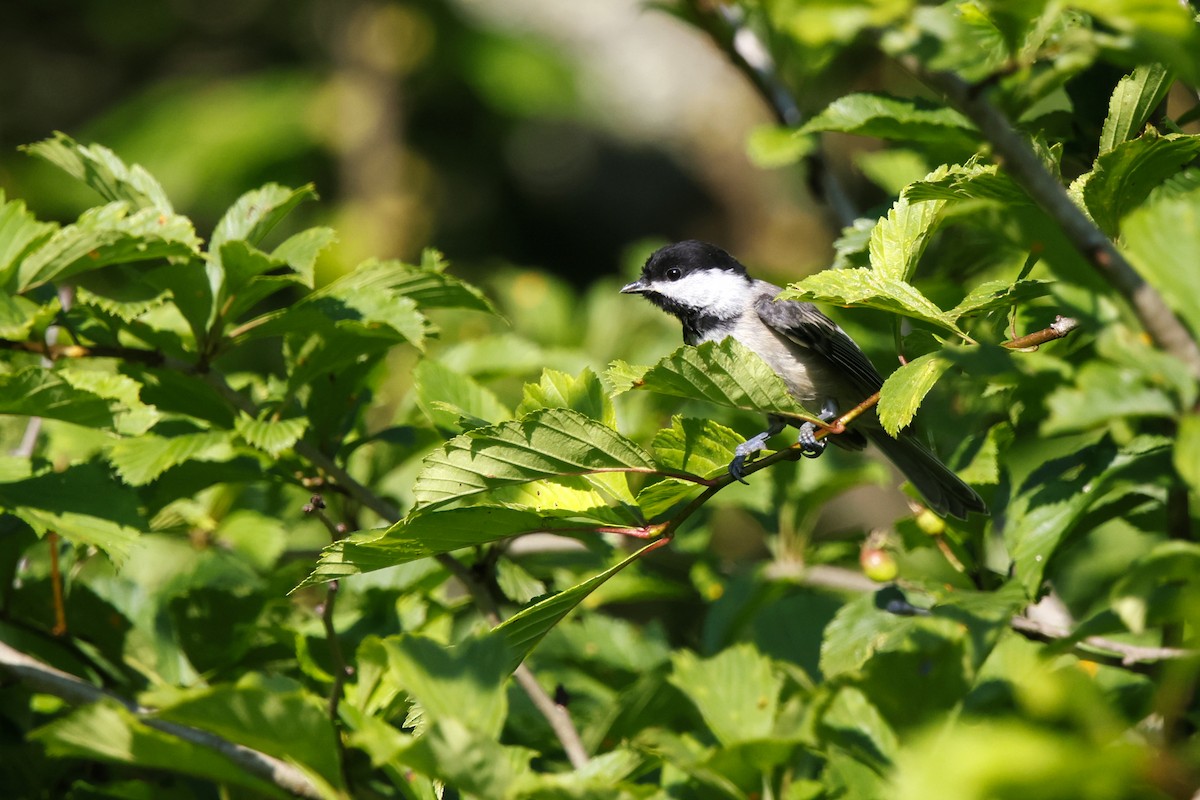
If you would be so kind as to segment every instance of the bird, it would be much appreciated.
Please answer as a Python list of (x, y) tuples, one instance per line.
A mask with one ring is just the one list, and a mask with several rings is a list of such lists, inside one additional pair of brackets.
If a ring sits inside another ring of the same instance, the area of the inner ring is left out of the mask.
[[(690, 346), (732, 337), (758, 355), (781, 379), (798, 403), (827, 423), (881, 389), (883, 380), (871, 361), (847, 333), (810, 303), (777, 299), (782, 287), (752, 277), (738, 260), (716, 245), (696, 240), (685, 240), (658, 249), (648, 258), (638, 279), (622, 287), (621, 293), (640, 295), (681, 322), (684, 342)], [(894, 438), (884, 430), (874, 409), (858, 418), (845, 432), (829, 438), (842, 448), (861, 451), (871, 442), (908, 478), (936, 514), (966, 519), (970, 512), (989, 513), (980, 495), (946, 466), (909, 430)], [(784, 418), (771, 415), (766, 430), (738, 445), (728, 470), (731, 476), (744, 483), (746, 460), (789, 424)], [(804, 455), (817, 458), (824, 450), (828, 439), (816, 439), (817, 425), (807, 421), (799, 426), (799, 442)]]

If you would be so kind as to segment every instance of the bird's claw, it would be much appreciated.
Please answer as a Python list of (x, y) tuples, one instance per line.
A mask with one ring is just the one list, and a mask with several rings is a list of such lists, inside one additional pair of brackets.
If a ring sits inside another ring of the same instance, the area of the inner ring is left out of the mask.
[(815, 435), (817, 428), (812, 422), (805, 422), (800, 427), (799, 432), (798, 441), (802, 455), (807, 458), (817, 458), (824, 452), (827, 446), (827, 442), (823, 439), (817, 439)]
[(745, 479), (745, 465), (746, 455), (738, 455), (734, 457), (730, 463), (728, 469), (729, 475), (739, 482), (748, 485), (748, 483)]

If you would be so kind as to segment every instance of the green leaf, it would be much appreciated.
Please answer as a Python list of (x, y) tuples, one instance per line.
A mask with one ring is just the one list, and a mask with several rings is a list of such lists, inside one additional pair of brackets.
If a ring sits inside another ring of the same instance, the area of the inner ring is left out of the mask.
[(1071, 189), (1078, 193), (1082, 186), (1082, 195), (1088, 211), (1099, 227), (1111, 236), (1115, 234), (1122, 219), (1131, 211), (1144, 202), (1152, 190), (1174, 175), (1200, 153), (1200, 136), (1173, 134), (1161, 136), (1149, 129), (1146, 134), (1136, 139), (1120, 143), (1098, 157), (1091, 172), (1080, 177)]
[(789, 166), (797, 163), (815, 150), (817, 146), (817, 137), (799, 134), (791, 128), (773, 125), (761, 125), (751, 130), (746, 143), (747, 156), (754, 165), (762, 169), (771, 169)]
[(1185, 616), (1189, 616), (1196, 600), (1200, 600), (1198, 581), (1200, 577), (1200, 545), (1190, 542), (1169, 541), (1160, 543), (1130, 566), (1112, 587), (1111, 600), (1113, 609), (1131, 632), (1139, 634), (1146, 630), (1149, 613), (1155, 606), (1156, 595), (1164, 595), (1167, 588), (1181, 585), (1190, 590), (1193, 602)]
[(650, 366), (631, 365), (620, 359), (612, 361), (604, 375), (604, 379), (610, 388), (614, 396), (639, 387), (643, 384), (645, 374), (650, 370)]
[(1087, 430), (1128, 417), (1173, 417), (1180, 412), (1177, 402), (1161, 385), (1152, 385), (1146, 380), (1147, 376), (1135, 367), (1098, 362), (1085, 363), (1076, 374), (1076, 385), (1058, 388), (1047, 397), (1046, 402), (1049, 412), (1041, 426), (1041, 432), (1050, 435)]
[(544, 369), (537, 384), (525, 384), (523, 391), (523, 398), (517, 409), (517, 415), (521, 416), (536, 409), (561, 407), (574, 410), (611, 427), (616, 428), (616, 413), (612, 401), (597, 376), (591, 369), (586, 368), (576, 377), (554, 369)]
[[(880, 278), (902, 282), (910, 281), (919, 261), (941, 220), (941, 211), (946, 201), (913, 201), (904, 195), (893, 204), (886, 217), (880, 219), (872, 231), (869, 243), (870, 266)], [(935, 180), (943, 174), (941, 170), (928, 176), (927, 180)]]
[(1118, 82), (1110, 99), (1108, 113), (1104, 122), (1099, 143), (1099, 153), (1104, 154), (1123, 142), (1132, 139), (1140, 133), (1153, 111), (1165, 97), (1173, 81), (1173, 77), (1161, 64), (1141, 64)]
[(44, 308), (25, 297), (3, 293), (0, 297), (0, 338), (17, 341), (26, 339), (38, 320)]
[(24, 202), (19, 200), (5, 201), (4, 191), (0, 190), (0, 286), (10, 286), (12, 278), (24, 258), (50, 238), (59, 227), (53, 223), (40, 222), (27, 210)]
[(308, 425), (307, 417), (300, 417), (284, 419), (273, 419), (268, 411), (264, 410), (256, 420), (245, 414), (240, 414), (235, 421), (235, 430), (248, 444), (275, 457), (292, 448), (303, 435)]
[(289, 686), (272, 686), (269, 679), (251, 673), (242, 676), (237, 686), (222, 685), (187, 694), (181, 700), (161, 704), (156, 713), (159, 718), (210, 731), (221, 737), (287, 761), (298, 763), (318, 774), (331, 786), (341, 786), (342, 781), (337, 759), (336, 734), (320, 698)]
[(899, 742), (893, 729), (861, 690), (853, 686), (841, 686), (825, 708), (819, 722), (821, 738), (849, 753), (859, 760), (878, 770), (883, 770), (890, 766), (899, 749)]
[(74, 224), (59, 229), (39, 248), (31, 253), (20, 263), (17, 273), (17, 291), (24, 292), (49, 282), (63, 279), (114, 264), (154, 261), (169, 258), (187, 258), (197, 255), (199, 244), (190, 221), (182, 216), (165, 214), (151, 207), (129, 214), (130, 207), (123, 201), (86, 210)]
[(273, 227), (303, 201), (316, 198), (315, 188), (310, 184), (294, 189), (271, 182), (259, 188), (246, 192), (226, 211), (214, 230), (209, 245), (210, 258), (215, 257), (219, 265), (221, 246), (228, 242), (242, 240), (250, 244), (257, 244)]
[(324, 291), (336, 296), (346, 292), (376, 292), (387, 289), (388, 293), (409, 298), (421, 308), (460, 308), (494, 313), (494, 307), (478, 289), (444, 272), (444, 264), (436, 259), (417, 268), (395, 260), (369, 260), (327, 286)]
[(470, 638), (455, 646), (448, 647), (425, 637), (408, 634), (382, 639), (389, 665), (407, 691), (420, 702), (425, 714), (435, 721), (457, 720), (471, 730), (491, 738), (497, 737), (503, 727), (507, 711), (507, 697), (504, 686), (506, 677), (511, 673), (512, 654), (504, 637), (491, 635)]
[(549, 528), (553, 522), (529, 510), (481, 506), (412, 514), (383, 531), (363, 532), (333, 543), (325, 548), (315, 569), (302, 586), (393, 566), (464, 548), (490, 543), (523, 533)]
[(320, 253), (337, 241), (337, 235), (333, 229), (325, 227), (314, 227), (300, 232), (290, 237), (278, 246), (271, 254), (272, 258), (286, 263), (300, 276), (302, 284), (310, 289), (314, 288), (314, 277), (315, 265)]
[(522, 785), (531, 775), (530, 761), (536, 753), (527, 749), (501, 744), (495, 736), (484, 735), (455, 719), (437, 721), (399, 757), (402, 762), (418, 772), (461, 790), (467, 796), (481, 800), (507, 800), (515, 796), (515, 786)]
[(41, 743), (51, 757), (93, 760), (125, 764), (141, 769), (160, 769), (207, 779), (223, 784), (231, 784), (265, 796), (284, 799), (291, 796), (271, 783), (252, 776), (210, 748), (190, 743), (148, 726), (123, 707), (112, 701), (105, 700), (78, 709), (32, 732), (30, 738)]
[(96, 191), (108, 202), (127, 202), (135, 209), (152, 209), (166, 215), (173, 215), (173, 209), (161, 185), (140, 165), (128, 166), (110, 150), (100, 145), (81, 145), (65, 134), (57, 131), (51, 138), (23, 147), (24, 151), (45, 159)]
[(706, 477), (725, 472), (734, 456), (735, 448), (744, 441), (744, 437), (727, 427), (708, 419), (686, 418), (677, 415), (672, 418), (670, 427), (659, 431), (655, 436), (652, 446), (656, 458), (663, 467)]
[(553, 627), (595, 590), (646, 553), (659, 547), (661, 543), (656, 541), (648, 544), (608, 569), (587, 580), (524, 609), (506, 620), (493, 630), (493, 634), (498, 636), (506, 642), (510, 653), (509, 672), (515, 669)]
[(577, 412), (565, 409), (544, 409), (532, 413), (521, 419), (471, 431), (455, 438), (426, 458), (413, 490), (418, 506), (427, 509), (466, 498), (496, 488), (561, 475), (578, 475), (609, 471), (652, 471), (654, 467), (651, 457), (637, 445), (610, 428)]
[(0, 507), (19, 517), (40, 534), (53, 530), (71, 541), (98, 547), (105, 551), (118, 563), (123, 559), (146, 526), (139, 512), (140, 500), (134, 492), (113, 480), (107, 472), (95, 464), (80, 464), (58, 472), (48, 472), (20, 480), (0, 484)]
[(234, 457), (230, 433), (223, 431), (210, 431), (166, 437), (151, 434), (121, 439), (108, 450), (108, 458), (123, 481), (131, 486), (143, 486), (153, 481), (168, 469), (190, 460), (203, 461), (228, 461)]
[(970, 153), (974, 148), (978, 135), (969, 120), (955, 110), (919, 99), (899, 98), (873, 93), (856, 93), (840, 97), (802, 126), (797, 133), (804, 134), (826, 131), (834, 131), (908, 142), (923, 142), (950, 146)]
[(719, 742), (727, 746), (769, 737), (772, 732), (783, 680), (773, 667), (771, 660), (757, 651), (752, 644), (742, 643), (728, 648), (708, 659), (702, 659), (686, 649), (674, 652), (671, 683), (692, 701)]
[(860, 306), (880, 309), (924, 321), (963, 336), (955, 323), (953, 317), (940, 309), (908, 282), (884, 276), (872, 269), (857, 268), (838, 270), (824, 270), (790, 286), (780, 295), (780, 299), (791, 299), (846, 306)]
[(75, 387), (53, 371), (42, 367), (30, 366), (9, 374), (0, 374), (0, 414), (43, 417), (94, 428), (111, 429), (114, 424), (114, 411), (109, 401), (89, 391)]
[(892, 373), (883, 384), (878, 405), (878, 417), (885, 430), (893, 437), (898, 436), (901, 430), (910, 424), (923, 399), (950, 365), (950, 361), (942, 357), (939, 352), (924, 355), (909, 362)]
[(780, 377), (757, 355), (732, 337), (719, 342), (706, 342), (696, 347), (684, 345), (646, 371), (635, 387), (673, 396), (704, 400), (723, 406), (801, 418), (807, 418)]
[(1200, 188), (1189, 192), (1152, 201), (1129, 213), (1121, 223), (1121, 232), (1127, 254), (1143, 278), (1160, 292), (1168, 304), (1181, 315), (1193, 331), (1200, 331), (1200, 270), (1196, 270), (1194, 255), (1200, 251)]
[(1049, 295), (1054, 282), (1032, 279), (1025, 279), (1010, 283), (999, 280), (987, 281), (973, 288), (956, 307), (948, 312), (949, 316), (956, 320), (963, 317), (1012, 306), (1033, 299)]
[(1175, 445), (1173, 460), (1176, 469), (1186, 482), (1193, 493), (1200, 494), (1200, 415), (1192, 413), (1184, 416), (1180, 419)]
[[(510, 419), (512, 414), (491, 391), (470, 377), (454, 371), (434, 359), (423, 359), (414, 370), (413, 377), (416, 404), (435, 426), (444, 430), (461, 431), (466, 427), (477, 427)], [(470, 423), (464, 426), (464, 420)]]
[(940, 177), (931, 176), (911, 184), (904, 191), (904, 197), (912, 202), (946, 200), (962, 201), (967, 200), (992, 201), (1012, 205), (1031, 205), (1031, 199), (1006, 173), (1001, 173), (997, 165), (970, 164), (964, 167), (951, 167)]

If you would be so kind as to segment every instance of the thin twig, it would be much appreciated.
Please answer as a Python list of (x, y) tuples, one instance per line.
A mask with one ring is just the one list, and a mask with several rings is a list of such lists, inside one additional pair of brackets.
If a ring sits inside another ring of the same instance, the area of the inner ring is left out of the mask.
[(58, 697), (72, 704), (81, 705), (107, 700), (117, 702), (135, 715), (141, 723), (190, 743), (209, 748), (221, 754), (251, 775), (271, 783), (294, 796), (320, 800), (322, 795), (314, 784), (297, 768), (272, 756), (230, 741), (210, 732), (153, 717), (151, 709), (144, 708), (131, 700), (101, 689), (75, 676), (59, 670), (0, 641), (0, 667), (41, 692)]
[(1046, 167), (1024, 135), (1015, 128), (1001, 110), (989, 100), (986, 92), (951, 73), (927, 71), (914, 57), (903, 57), (899, 62), (930, 87), (943, 95), (973, 122), (993, 148), (995, 159), (1013, 179), (1056, 223), (1076, 249), (1130, 304), (1145, 329), (1158, 346), (1187, 364), (1194, 375), (1200, 376), (1200, 347), (1157, 290), (1148, 284), (1107, 237), (1070, 198), (1060, 180)]

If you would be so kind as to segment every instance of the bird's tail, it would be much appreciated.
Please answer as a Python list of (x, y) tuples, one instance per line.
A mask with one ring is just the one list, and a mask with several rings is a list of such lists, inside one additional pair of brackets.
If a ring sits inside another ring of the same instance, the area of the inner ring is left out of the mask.
[(902, 434), (900, 438), (893, 438), (884, 431), (868, 429), (864, 431), (870, 439), (914, 485), (934, 511), (943, 516), (948, 514), (964, 520), (971, 511), (988, 514), (987, 507), (980, 496), (947, 467), (912, 434)]

